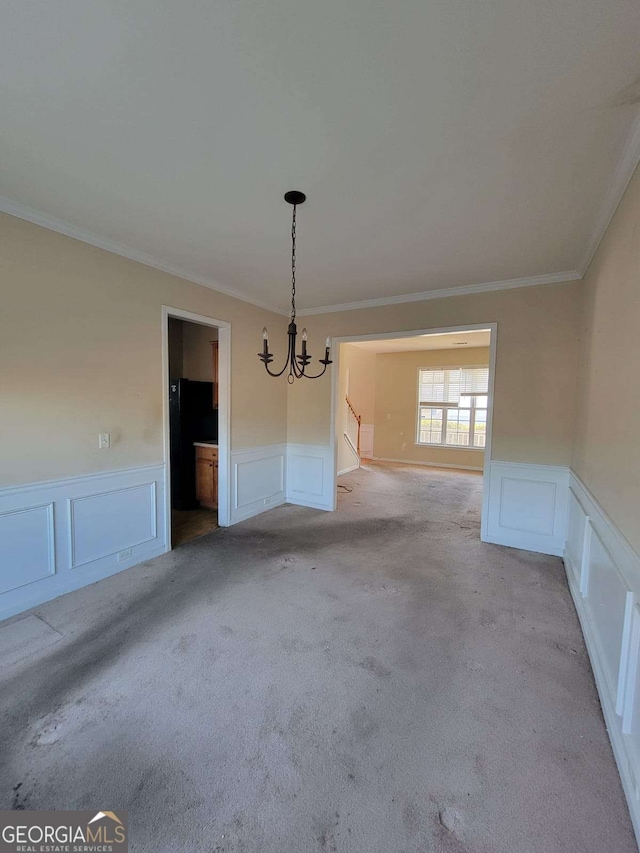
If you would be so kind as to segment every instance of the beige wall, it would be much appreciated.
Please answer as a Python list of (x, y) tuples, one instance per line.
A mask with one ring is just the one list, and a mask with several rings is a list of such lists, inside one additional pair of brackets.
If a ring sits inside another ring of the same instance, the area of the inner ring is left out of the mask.
[[(287, 384), (268, 377), (256, 355), (260, 348), (262, 327), (268, 325), (274, 336), (286, 336), (286, 318), (7, 215), (0, 215), (0, 280), (3, 286), (0, 319), (1, 406), (0, 411), (0, 483), (7, 485), (157, 463), (163, 461), (161, 311), (163, 304), (230, 322), (232, 345), (231, 441), (233, 450), (286, 441)], [(110, 431), (113, 445), (110, 450), (97, 450), (99, 432)]]
[(582, 340), (572, 467), (636, 550), (640, 552), (640, 384), (638, 378), (640, 367), (640, 171), (637, 169), (584, 280), (584, 312), (582, 320)]
[(386, 459), (398, 459), (409, 462), (434, 463), (446, 465), (482, 468), (484, 456), (483, 450), (418, 446), (416, 442), (417, 434), (417, 378), (419, 368), (489, 365), (489, 347), (478, 348), (415, 351), (396, 353), (381, 353), (376, 356), (375, 385), (374, 457)]
[[(361, 416), (363, 424), (374, 424), (375, 372), (376, 354), (349, 344), (342, 344), (340, 348), (339, 371), (340, 369), (338, 400), (338, 419), (339, 423), (337, 433), (340, 438), (347, 429), (348, 413), (345, 399), (347, 391), (356, 411)], [(354, 458), (345, 441), (338, 441), (338, 472), (354, 465)]]
[[(373, 424), (375, 407), (375, 376), (376, 354), (349, 344), (343, 344), (340, 348), (340, 387), (342, 398), (348, 393), (356, 411), (361, 415), (363, 423)], [(348, 375), (348, 390), (347, 387), (347, 373)]]
[[(232, 323), (232, 448), (242, 449), (286, 440), (314, 444), (330, 443), (330, 372), (319, 381), (298, 381), (292, 388), (267, 376), (257, 357), (262, 326), (269, 325), (273, 339), (286, 339), (286, 318), (6, 215), (0, 215), (0, 272), (3, 289), (0, 336), (2, 379), (0, 477), (5, 485), (162, 462), (162, 392), (161, 305), (165, 304)], [(314, 356), (321, 356), (325, 337), (498, 323), (493, 459), (548, 464), (568, 464), (571, 450), (581, 282), (573, 282), (305, 317)], [(97, 450), (97, 435), (109, 430), (114, 446), (109, 450)]]
[(218, 335), (217, 329), (189, 322), (183, 322), (183, 376), (189, 380), (210, 382), (214, 381), (213, 372), (213, 355), (211, 342), (217, 340)]
[[(326, 336), (346, 336), (497, 323), (497, 358), (494, 402), (493, 459), (555, 465), (570, 464), (577, 363), (581, 281), (424, 301), (304, 317), (311, 341), (322, 342)], [(328, 444), (330, 440), (330, 378), (326, 376), (315, 382), (299, 382), (290, 389), (288, 415), (289, 441)]]

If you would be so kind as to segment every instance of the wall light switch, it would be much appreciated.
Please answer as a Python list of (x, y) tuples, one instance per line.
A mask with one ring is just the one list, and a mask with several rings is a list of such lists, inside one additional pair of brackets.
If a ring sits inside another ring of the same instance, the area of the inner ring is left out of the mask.
[(103, 449), (110, 448), (110, 433), (99, 433), (99, 449)]

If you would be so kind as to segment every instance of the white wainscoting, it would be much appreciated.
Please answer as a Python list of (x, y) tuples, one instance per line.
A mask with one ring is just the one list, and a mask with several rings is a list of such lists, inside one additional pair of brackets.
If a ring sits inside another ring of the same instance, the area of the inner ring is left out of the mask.
[(287, 449), (286, 500), (290, 503), (330, 511), (336, 508), (336, 499), (333, 488), (333, 478), (334, 460), (331, 446), (299, 444), (289, 443)]
[(640, 839), (640, 679), (640, 557), (629, 544), (582, 482), (572, 472), (570, 476), (568, 533), (564, 559), (569, 585), (580, 621), (591, 661), (608, 731), (612, 744), (637, 837)]
[(285, 485), (287, 454), (287, 444), (278, 444), (238, 451), (232, 451), (231, 456), (232, 475), (231, 480), (231, 524), (247, 519), (285, 502)]
[(362, 423), (360, 431), (360, 454), (361, 458), (372, 459), (374, 450), (374, 424), (366, 424)]
[(0, 489), (0, 620), (7, 617), (132, 566), (164, 552), (166, 548), (166, 534), (164, 524), (164, 465), (159, 465), (57, 480)]
[(566, 536), (569, 471), (567, 467), (490, 461), (484, 487), (488, 496), (483, 510), (487, 514), (484, 541), (554, 555), (563, 556)]

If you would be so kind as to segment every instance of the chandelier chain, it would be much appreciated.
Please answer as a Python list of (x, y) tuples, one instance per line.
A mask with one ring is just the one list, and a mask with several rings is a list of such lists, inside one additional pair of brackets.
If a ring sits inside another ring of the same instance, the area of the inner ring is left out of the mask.
[(292, 241), (292, 261), (291, 265), (292, 271), (292, 298), (291, 321), (295, 323), (296, 313), (295, 299), (296, 291), (296, 211), (297, 205), (293, 204), (293, 209), (291, 235)]
[(319, 378), (325, 374), (328, 366), (332, 364), (330, 354), (331, 340), (327, 338), (323, 358), (318, 359), (322, 369), (315, 373), (307, 373), (308, 367), (312, 360), (307, 347), (307, 331), (303, 328), (301, 351), (297, 353), (296, 298), (296, 247), (297, 205), (303, 203), (306, 198), (304, 193), (297, 191), (291, 191), (284, 194), (285, 201), (293, 206), (291, 229), (291, 316), (287, 332), (287, 354), (284, 366), (279, 370), (271, 370), (270, 365), (274, 359), (273, 355), (269, 350), (269, 341), (267, 329), (263, 329), (262, 351), (258, 356), (270, 376), (277, 377), (287, 373), (287, 381), (291, 384), (297, 379), (304, 378), (315, 379)]

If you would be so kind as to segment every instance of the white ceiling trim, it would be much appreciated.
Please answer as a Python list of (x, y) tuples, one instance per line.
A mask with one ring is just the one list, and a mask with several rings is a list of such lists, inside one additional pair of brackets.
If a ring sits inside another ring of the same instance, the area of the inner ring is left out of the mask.
[[(640, 161), (640, 112), (634, 123), (617, 165), (594, 228), (582, 264), (575, 270), (501, 281), (483, 283), (359, 301), (299, 310), (298, 315), (305, 316), (420, 301), (432, 299), (579, 280), (583, 278), (613, 217), (632, 176)], [(100, 236), (58, 218), (0, 196), (0, 211), (167, 273), (284, 316), (288, 316), (288, 311), (254, 299), (238, 290), (221, 285), (216, 281), (192, 274), (136, 249)]]
[(0, 211), (72, 238), (169, 274), (203, 286), (229, 296), (281, 315), (289, 314), (271, 305), (257, 301), (234, 289), (223, 286), (213, 280), (194, 275), (145, 253), (125, 245), (100, 236), (50, 215), (0, 196)]
[(619, 205), (623, 195), (640, 161), (640, 111), (628, 137), (617, 165), (594, 228), (589, 241), (587, 250), (580, 268), (583, 278), (598, 248)]
[(576, 270), (509, 280), (476, 284), (415, 293), (333, 305), (309, 309), (298, 310), (297, 315), (305, 316), (389, 305), (455, 296), (469, 295), (491, 291), (498, 291), (532, 286), (580, 280), (583, 276)]

